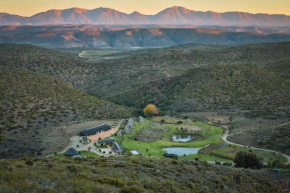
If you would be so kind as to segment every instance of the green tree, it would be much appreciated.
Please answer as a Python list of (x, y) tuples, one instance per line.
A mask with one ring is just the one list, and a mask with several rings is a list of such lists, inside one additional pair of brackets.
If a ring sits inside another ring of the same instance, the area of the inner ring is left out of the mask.
[(257, 154), (250, 152), (241, 151), (237, 153), (234, 159), (235, 167), (249, 168), (256, 169), (260, 169), (262, 168), (262, 164), (261, 160), (257, 155)]

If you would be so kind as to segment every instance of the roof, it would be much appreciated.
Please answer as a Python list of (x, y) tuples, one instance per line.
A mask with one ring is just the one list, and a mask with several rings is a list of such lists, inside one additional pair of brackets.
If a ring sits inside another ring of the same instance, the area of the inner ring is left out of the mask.
[(168, 157), (177, 157), (177, 155), (175, 154), (164, 153), (163, 156)]
[(83, 136), (82, 139), (84, 142), (87, 142), (88, 140), (87, 136)]
[(111, 126), (109, 126), (105, 124), (101, 125), (100, 126), (87, 129), (81, 132), (80, 131), (80, 135), (88, 135), (93, 134), (97, 132), (106, 130), (111, 129)]
[(122, 135), (125, 134), (125, 131), (123, 130), (121, 130), (117, 133)]
[(114, 143), (116, 140), (114, 138), (110, 138), (108, 139), (98, 140), (97, 143), (98, 144), (110, 143)]
[(125, 151), (125, 149), (120, 145), (116, 142), (114, 142), (113, 145), (112, 150), (117, 151), (120, 149), (123, 151)]
[(73, 148), (69, 148), (64, 154), (66, 156), (70, 156), (79, 155), (79, 152)]

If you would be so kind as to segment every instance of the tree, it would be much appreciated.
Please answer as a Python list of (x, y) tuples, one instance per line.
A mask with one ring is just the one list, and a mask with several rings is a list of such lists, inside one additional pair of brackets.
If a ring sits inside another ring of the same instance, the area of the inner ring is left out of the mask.
[(235, 167), (249, 168), (256, 169), (260, 169), (262, 168), (262, 164), (261, 160), (257, 155), (257, 154), (250, 152), (241, 151), (237, 153), (234, 159)]
[(156, 106), (152, 104), (148, 104), (144, 109), (144, 114), (145, 116), (158, 115), (159, 113), (159, 111)]

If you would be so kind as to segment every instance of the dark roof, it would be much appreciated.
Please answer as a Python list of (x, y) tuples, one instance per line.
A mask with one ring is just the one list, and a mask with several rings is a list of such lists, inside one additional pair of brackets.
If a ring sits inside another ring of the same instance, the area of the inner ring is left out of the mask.
[(82, 138), (84, 142), (87, 142), (88, 140), (87, 136), (83, 136)]
[(120, 149), (125, 152), (124, 148), (116, 142), (114, 142), (113, 145), (112, 150), (116, 152), (117, 151)]
[(66, 156), (70, 156), (79, 155), (79, 152), (73, 148), (69, 148), (64, 154)]
[(97, 143), (98, 144), (113, 143), (116, 141), (114, 138), (110, 138), (108, 139), (98, 140)]
[(103, 131), (111, 129), (111, 126), (109, 126), (105, 124), (100, 126), (87, 129), (81, 132), (80, 131), (80, 135), (84, 135), (83, 136), (94, 134), (100, 131)]
[(177, 157), (177, 155), (175, 154), (164, 153), (163, 156), (168, 157)]

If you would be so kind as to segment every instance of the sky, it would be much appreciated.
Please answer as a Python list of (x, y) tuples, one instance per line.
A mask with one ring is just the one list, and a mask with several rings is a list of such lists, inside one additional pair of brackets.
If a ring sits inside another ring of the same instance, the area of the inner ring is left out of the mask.
[(144, 14), (155, 14), (166, 8), (174, 6), (182, 6), (192, 10), (201, 11), (208, 11), (208, 10), (216, 12), (239, 11), (243, 12), (258, 13), (281, 14), (290, 15), (290, 0), (47, 0), (0, 0), (0, 12), (15, 14), (23, 16), (29, 16), (52, 9), (64, 9), (74, 7), (89, 9), (94, 9), (100, 7), (106, 7), (115, 9), (127, 13), (132, 13), (134, 10)]

